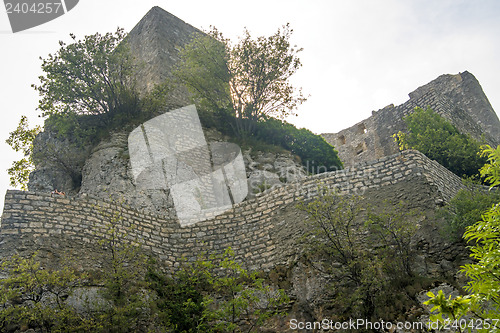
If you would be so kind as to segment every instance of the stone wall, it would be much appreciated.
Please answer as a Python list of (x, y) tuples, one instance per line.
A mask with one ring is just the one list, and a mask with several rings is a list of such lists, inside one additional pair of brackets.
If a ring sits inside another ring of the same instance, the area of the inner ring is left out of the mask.
[[(236, 254), (236, 258), (249, 268), (267, 270), (279, 264), (287, 263), (297, 250), (292, 245), (302, 235), (304, 228), (304, 217), (294, 207), (299, 201), (313, 198), (317, 193), (319, 184), (346, 194), (362, 194), (366, 191), (380, 191), (385, 187), (404, 182), (418, 182), (432, 190), (426, 196), (431, 197), (436, 205), (451, 198), (462, 186), (460, 179), (440, 165), (417, 151), (410, 150), (340, 171), (322, 174), (270, 190), (250, 200), (242, 202), (223, 214), (187, 227), (181, 227), (176, 220), (143, 212), (87, 196), (69, 198), (42, 193), (7, 191), (0, 231), (0, 257), (16, 253), (27, 254), (35, 250), (44, 251), (46, 258), (55, 260), (66, 251), (78, 254), (84, 266), (93, 251), (99, 251), (98, 241), (103, 233), (110, 214), (117, 211), (121, 215), (124, 227), (132, 226), (129, 236), (141, 242), (147, 250), (169, 266), (175, 266), (182, 256), (192, 258), (202, 251), (221, 252), (231, 246)], [(288, 212), (284, 218), (283, 211)]]
[(500, 144), (500, 122), (478, 82), (472, 74), (466, 72), (456, 75), (442, 75), (435, 80), (409, 94), (410, 100), (399, 106), (390, 105), (378, 111), (373, 111), (372, 116), (352, 126), (337, 133), (328, 133), (322, 134), (326, 141), (333, 145), (338, 151), (339, 155), (345, 166), (352, 166), (361, 162), (373, 160), (384, 156), (388, 156), (397, 152), (398, 148), (392, 136), (399, 131), (406, 131), (406, 125), (403, 119), (407, 115), (413, 112), (416, 106), (423, 108), (431, 107), (434, 111), (447, 119), (458, 128), (460, 132), (469, 134), (473, 137), (482, 141), (484, 137), (488, 143), (495, 145)]
[[(172, 80), (172, 72), (180, 59), (180, 50), (191, 41), (194, 36), (203, 32), (159, 7), (155, 6), (143, 17), (129, 33), (126, 38), (132, 55), (137, 64), (135, 75), (136, 85), (137, 89), (142, 93), (146, 93), (152, 90), (156, 84), (161, 84), (168, 80)], [(176, 86), (170, 88), (169, 95), (169, 104), (171, 109), (189, 104), (189, 95), (186, 89), (181, 86)]]

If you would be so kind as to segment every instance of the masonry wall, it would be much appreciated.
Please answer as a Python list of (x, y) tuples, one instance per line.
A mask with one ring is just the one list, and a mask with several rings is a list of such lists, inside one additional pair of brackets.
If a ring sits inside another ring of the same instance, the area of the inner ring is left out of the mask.
[(232, 246), (238, 259), (249, 268), (267, 270), (288, 260), (285, 247), (290, 247), (290, 238), (300, 238), (304, 217), (298, 214), (284, 220), (278, 217), (283, 210), (294, 208), (298, 202), (312, 198), (317, 194), (319, 184), (346, 194), (362, 194), (369, 189), (375, 189), (417, 179), (426, 183), (433, 189), (436, 204), (450, 199), (462, 186), (460, 179), (440, 165), (417, 151), (407, 151), (343, 170), (310, 177), (303, 181), (277, 188), (248, 201), (243, 202), (223, 214), (191, 226), (181, 227), (176, 220), (142, 212), (115, 204), (89, 197), (67, 198), (48, 194), (17, 191), (7, 191), (0, 232), (0, 257), (16, 253), (26, 254), (36, 250), (43, 250), (47, 259), (57, 259), (66, 251), (80, 256), (83, 265), (91, 261), (92, 251), (100, 251), (98, 243), (106, 228), (106, 222), (112, 214), (118, 212), (122, 219), (124, 227), (132, 226), (129, 236), (142, 243), (145, 249), (170, 266), (175, 266), (182, 256), (192, 258), (202, 251), (221, 252)]
[(472, 74), (465, 72), (457, 75), (444, 75), (409, 94), (410, 100), (398, 106), (390, 105), (380, 110), (372, 112), (372, 116), (352, 126), (337, 133), (328, 133), (322, 134), (326, 141), (333, 145), (338, 151), (339, 155), (345, 166), (352, 166), (358, 163), (391, 155), (397, 152), (398, 148), (392, 136), (400, 131), (406, 131), (406, 125), (403, 118), (413, 112), (416, 107), (426, 108), (430, 107), (436, 112), (447, 119), (463, 133), (467, 133), (479, 140), (484, 140), (495, 145), (500, 143), (500, 123), (479, 84)]

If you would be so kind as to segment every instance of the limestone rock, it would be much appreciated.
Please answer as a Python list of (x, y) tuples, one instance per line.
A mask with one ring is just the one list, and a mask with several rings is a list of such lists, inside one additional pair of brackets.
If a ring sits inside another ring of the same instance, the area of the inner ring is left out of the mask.
[[(168, 189), (162, 190), (142, 190), (137, 188), (132, 173), (128, 150), (128, 133), (121, 132), (113, 134), (110, 138), (103, 141), (93, 149), (82, 170), (82, 178), (80, 194), (87, 194), (105, 199), (111, 198), (119, 202), (123, 201), (134, 208), (171, 216), (175, 213), (173, 209), (173, 202)], [(304, 178), (306, 174), (302, 166), (294, 158), (292, 154), (278, 153), (270, 153), (256, 152), (253, 158), (248, 150), (244, 153), (244, 158), (249, 186), (249, 197), (284, 183), (298, 180)], [(215, 130), (210, 129), (206, 131), (206, 138), (211, 142), (225, 141), (225, 137)]]
[(76, 194), (79, 189), (81, 178), (81, 171), (89, 152), (89, 147), (80, 147), (66, 139), (62, 139), (57, 135), (49, 130), (45, 130), (37, 135), (33, 143), (33, 157), (35, 165), (35, 170), (30, 174), (28, 188), (30, 191), (43, 192), (50, 192), (56, 189), (71, 194)]
[(140, 190), (136, 188), (131, 171), (130, 160), (128, 154), (128, 133), (114, 133), (109, 139), (102, 142), (92, 151), (91, 155), (86, 162), (82, 172), (82, 182), (80, 194), (88, 194), (105, 199), (112, 199), (119, 202), (123, 201), (129, 205), (137, 209), (150, 211), (164, 215), (169, 215), (173, 214), (172, 210), (173, 204), (168, 190)]
[(258, 194), (282, 185), (286, 183), (297, 181), (306, 177), (306, 173), (302, 165), (294, 159), (293, 155), (284, 153), (258, 152), (253, 153), (251, 149), (245, 151), (243, 155), (246, 167), (249, 192), (249, 198)]

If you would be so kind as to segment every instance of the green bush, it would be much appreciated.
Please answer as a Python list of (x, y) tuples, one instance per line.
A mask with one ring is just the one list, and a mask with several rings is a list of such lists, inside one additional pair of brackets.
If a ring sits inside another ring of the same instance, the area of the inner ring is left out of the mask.
[(470, 187), (460, 190), (450, 201), (447, 206), (443, 208), (439, 211), (439, 215), (445, 219), (446, 223), (444, 230), (446, 234), (452, 240), (460, 240), (465, 232), (466, 228), (478, 222), (486, 211), (492, 207), (492, 205), (500, 201), (500, 192), (496, 191), (488, 191), (478, 186), (476, 187)]
[(152, 288), (158, 294), (156, 301), (161, 324), (175, 332), (253, 332), (259, 329), (271, 317), (285, 314), (281, 306), (290, 301), (282, 289), (276, 290), (266, 283), (256, 272), (252, 273), (242, 268), (234, 259), (234, 253), (229, 247), (223, 255), (212, 255), (207, 258), (203, 254), (195, 262), (182, 262), (180, 268), (173, 277), (168, 277), (153, 268), (148, 274), (148, 279)]
[[(428, 292), (429, 300), (423, 303), (431, 306), (433, 314), (430, 319), (442, 326), (446, 319), (456, 320), (462, 322), (461, 318), (467, 314), (472, 317), (466, 321), (471, 322), (479, 319), (482, 324), (480, 332), (500, 332), (500, 281), (499, 277), (500, 259), (500, 204), (497, 202), (483, 214), (480, 220), (467, 228), (463, 236), (466, 241), (471, 244), (470, 248), (472, 263), (462, 266), (460, 271), (469, 279), (464, 288), (468, 295), (453, 298), (450, 296), (446, 297), (441, 290), (437, 295)], [(495, 149), (485, 145), (482, 149), (482, 154), (487, 156), (487, 163), (480, 170), (481, 174), (493, 186), (500, 185), (500, 146)]]
[(405, 121), (408, 128), (408, 133), (399, 132), (396, 136), (401, 150), (408, 149), (417, 149), (431, 159), (435, 160), (448, 169), (460, 177), (478, 175), (478, 171), (484, 164), (487, 161), (479, 155), (480, 149), (480, 143), (466, 134), (461, 134), (455, 126), (429, 108), (425, 110), (421, 108), (417, 107), (413, 113), (405, 117)]
[(418, 214), (403, 203), (391, 205), (388, 201), (376, 210), (369, 209), (367, 214), (363, 213), (366, 209), (361, 197), (357, 196), (342, 195), (321, 187), (318, 194), (312, 201), (299, 203), (298, 208), (307, 213), (308, 233), (304, 239), (307, 245), (305, 253), (308, 262), (330, 281), (326, 285), (327, 296), (330, 302), (324, 302), (335, 310), (333, 315), (338, 321), (356, 318), (380, 319), (393, 321), (404, 319), (400, 316), (416, 304), (415, 297), (425, 280), (418, 276), (411, 268), (414, 252), (410, 245), (415, 233)]
[[(69, 265), (60, 270), (43, 268), (36, 254), (26, 259), (16, 256), (10, 259), (4, 258), (0, 264), (0, 270), (8, 276), (0, 278), (0, 332), (26, 331), (29, 327), (39, 332), (256, 332), (272, 317), (284, 314), (283, 306), (290, 301), (282, 289), (273, 289), (259, 274), (245, 270), (234, 259), (234, 254), (229, 247), (223, 255), (205, 257), (201, 256), (194, 262), (181, 262), (179, 269), (173, 276), (163, 273), (164, 268), (151, 260), (147, 263), (140, 247), (127, 241), (127, 231), (121, 230), (120, 214), (113, 214), (105, 232), (108, 238), (103, 238), (99, 245), (107, 247), (108, 260), (104, 260), (102, 269), (92, 274), (75, 270)], [(97, 298), (85, 294), (85, 289), (98, 287)], [(73, 295), (73, 301), (66, 302)]]
[(315, 134), (304, 128), (298, 129), (293, 125), (274, 118), (269, 118), (265, 121), (256, 123), (254, 137), (267, 143), (283, 147), (285, 149), (300, 157), (302, 163), (311, 174), (315, 174), (342, 169), (343, 166), (336, 150), (320, 136)]

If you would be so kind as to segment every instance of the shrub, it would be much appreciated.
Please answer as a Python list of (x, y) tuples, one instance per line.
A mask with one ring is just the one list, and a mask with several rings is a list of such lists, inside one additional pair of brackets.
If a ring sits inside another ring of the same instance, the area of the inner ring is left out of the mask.
[(480, 220), (482, 215), (494, 204), (500, 201), (500, 193), (497, 191), (487, 191), (478, 186), (474, 187), (471, 186), (466, 189), (460, 190), (450, 201), (447, 206), (446, 206), (440, 210), (438, 215), (444, 218), (446, 222), (444, 230), (446, 234), (452, 240), (460, 240), (465, 232), (466, 228), (474, 224)]
[[(414, 254), (410, 245), (416, 228), (414, 221), (417, 214), (401, 203), (392, 207), (387, 202), (382, 208), (380, 213), (370, 210), (366, 218), (362, 213), (362, 197), (343, 195), (320, 188), (318, 196), (312, 201), (299, 204), (299, 208), (308, 214), (309, 233), (306, 237), (308, 246), (306, 256), (309, 262), (322, 273), (327, 275), (330, 281), (326, 289), (330, 291), (331, 304), (339, 321), (354, 317), (374, 319), (395, 320), (413, 305), (417, 285), (421, 279), (409, 268)], [(366, 244), (379, 244), (371, 247)]]
[(405, 117), (405, 121), (408, 128), (408, 133), (399, 132), (395, 136), (401, 150), (408, 149), (417, 149), (431, 159), (435, 160), (460, 177), (478, 175), (478, 171), (486, 161), (479, 155), (480, 149), (480, 143), (468, 135), (460, 133), (457, 128), (430, 108), (424, 109), (417, 107), (413, 113)]
[(311, 174), (315, 174), (342, 169), (343, 166), (336, 150), (320, 136), (315, 134), (304, 128), (298, 129), (293, 125), (274, 118), (269, 118), (262, 122), (257, 122), (254, 137), (264, 142), (282, 147), (300, 157), (302, 163)]
[[(429, 300), (423, 303), (434, 307), (430, 310), (435, 312), (430, 319), (442, 325), (446, 319), (456, 320), (460, 322), (460, 318), (467, 314), (473, 315), (473, 319), (468, 319), (467, 322), (472, 322), (472, 320), (478, 318), (482, 324), (481, 331), (488, 332), (499, 332), (500, 310), (500, 281), (499, 277), (500, 259), (500, 204), (497, 202), (483, 214), (481, 220), (466, 228), (464, 239), (471, 244), (470, 248), (471, 252), (472, 263), (464, 265), (460, 270), (470, 279), (464, 288), (469, 294), (463, 297), (459, 296), (452, 299), (450, 295), (447, 299), (443, 292), (439, 291), (437, 295), (428, 292)], [(487, 156), (487, 163), (480, 170), (481, 174), (493, 186), (500, 184), (500, 146), (495, 149), (485, 145), (482, 149), (482, 154)]]

